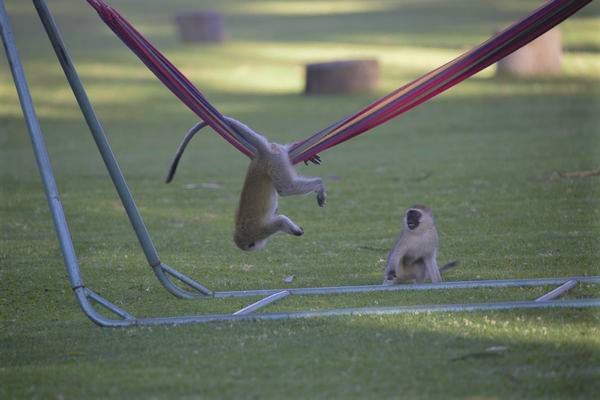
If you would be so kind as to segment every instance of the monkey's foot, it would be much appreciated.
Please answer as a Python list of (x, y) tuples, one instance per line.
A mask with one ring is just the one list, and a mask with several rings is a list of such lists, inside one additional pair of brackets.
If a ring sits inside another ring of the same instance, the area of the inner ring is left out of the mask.
[(317, 201), (319, 206), (322, 207), (325, 205), (326, 199), (326, 193), (323, 191), (319, 191), (317, 194)]
[(319, 165), (321, 164), (321, 159), (319, 155), (316, 155), (306, 160), (304, 160), (304, 164), (307, 165), (309, 161), (314, 164)]

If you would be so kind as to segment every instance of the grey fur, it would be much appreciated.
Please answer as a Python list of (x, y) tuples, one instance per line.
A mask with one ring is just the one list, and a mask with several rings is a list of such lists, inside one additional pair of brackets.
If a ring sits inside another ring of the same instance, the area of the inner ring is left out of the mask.
[(406, 282), (414, 282), (421, 283), (429, 278), (434, 284), (442, 281), (441, 271), (454, 267), (458, 263), (452, 262), (439, 269), (437, 262), (437, 252), (439, 245), (439, 238), (432, 212), (427, 206), (416, 205), (405, 210), (403, 221), (403, 227), (393, 249), (389, 253), (384, 274), (384, 284), (392, 284)]

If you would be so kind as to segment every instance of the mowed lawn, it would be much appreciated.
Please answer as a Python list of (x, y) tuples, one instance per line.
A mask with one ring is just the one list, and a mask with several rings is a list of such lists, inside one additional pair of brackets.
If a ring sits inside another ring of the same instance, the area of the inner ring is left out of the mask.
[[(385, 258), (400, 228), (403, 209), (415, 203), (427, 204), (436, 215), (441, 237), (440, 262), (459, 260), (461, 265), (447, 274), (446, 280), (506, 279), (600, 274), (600, 176), (561, 178), (561, 172), (592, 171), (600, 166), (600, 5), (592, 4), (561, 25), (565, 51), (562, 76), (524, 79), (496, 78), (492, 67), (409, 113), (322, 154), (322, 166), (298, 166), (301, 174), (322, 176), (328, 188), (328, 205), (320, 210), (313, 196), (283, 198), (279, 208), (305, 229), (304, 237), (275, 236), (264, 251), (244, 254), (232, 243), (233, 219), (248, 160), (208, 128), (191, 142), (172, 184), (163, 184), (164, 175), (183, 133), (198, 120), (114, 36), (84, 1), (48, 0), (68, 46), (163, 261), (215, 290), (370, 284), (381, 283)], [(106, 329), (94, 325), (79, 309), (69, 284), (4, 52), (0, 60), (0, 399), (294, 398), (557, 399), (592, 399), (600, 392), (600, 312), (599, 308), (318, 318), (288, 321), (224, 323), (146, 328)], [(226, 114), (241, 120), (278, 142), (291, 142), (307, 136), (454, 57), (539, 5), (540, 1), (405, 0), (335, 1), (157, 1), (110, 0)], [(137, 317), (233, 312), (254, 299), (180, 300), (167, 293), (151, 273), (30, 1), (8, 0), (7, 6), (43, 129), (86, 285)], [(517, 288), (293, 297), (270, 307), (268, 311), (438, 303), (466, 303), (536, 298), (550, 288)], [(303, 96), (303, 65), (308, 62), (373, 57), (381, 62), (382, 76), (377, 93), (347, 96)], [(223, 12), (229, 37), (222, 45), (181, 45), (172, 20), (179, 11), (209, 8)], [(598, 286), (578, 285), (566, 298), (600, 297)]]

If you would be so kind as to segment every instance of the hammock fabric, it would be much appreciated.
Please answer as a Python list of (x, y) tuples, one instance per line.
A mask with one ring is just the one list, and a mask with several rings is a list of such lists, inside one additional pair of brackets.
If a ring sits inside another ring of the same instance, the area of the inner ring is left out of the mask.
[[(466, 53), (377, 100), (351, 116), (342, 119), (305, 140), (295, 143), (290, 149), (290, 159), (294, 164), (304, 161), (314, 160), (318, 153), (367, 131), (407, 111), (457, 84), (520, 48), (560, 23), (592, 1), (590, 0), (550, 0), (527, 16)], [(251, 156), (256, 150), (226, 123), (222, 115), (190, 81), (124, 18), (114, 9), (110, 7), (102, 0), (87, 0), (111, 29), (178, 98), (220, 135), (244, 154)]]

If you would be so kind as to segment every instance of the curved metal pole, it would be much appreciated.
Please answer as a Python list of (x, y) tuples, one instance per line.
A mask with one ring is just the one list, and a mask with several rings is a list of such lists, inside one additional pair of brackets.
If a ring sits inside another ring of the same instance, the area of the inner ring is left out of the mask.
[(187, 298), (193, 298), (209, 294), (211, 292), (192, 279), (179, 272), (177, 278), (188, 285), (194, 291), (189, 291), (178, 287), (171, 283), (162, 271), (163, 267), (156, 249), (152, 241), (120, 168), (113, 153), (104, 131), (97, 117), (73, 63), (67, 51), (57, 26), (48, 8), (43, 0), (33, 0), (34, 4), (66, 77), (73, 92), (112, 180), (145, 255), (148, 263), (153, 269), (158, 279), (169, 292), (178, 297)]
[(83, 312), (93, 321), (103, 326), (118, 325), (109, 319), (104, 318), (95, 311), (85, 296), (80, 295), (86, 291), (81, 276), (78, 262), (62, 205), (43, 136), (29, 90), (26, 78), (16, 47), (9, 19), (5, 9), (4, 0), (0, 0), (0, 33), (10, 66), (17, 91), (32, 143), (38, 167), (53, 220), (54, 227), (60, 244), (71, 287), (74, 291), (79, 304)]
[[(165, 264), (161, 263), (161, 264), (152, 268), (157, 278), (170, 293), (182, 298), (190, 299), (207, 296), (213, 296), (213, 292), (208, 289), (196, 281), (181, 273)], [(175, 278), (195, 290), (195, 293), (181, 288), (173, 283), (173, 282), (169, 277), (169, 275)]]
[(140, 214), (127, 185), (110, 146), (103, 129), (87, 96), (77, 72), (66, 49), (56, 25), (45, 3), (41, 0), (33, 0), (34, 4), (60, 63), (88, 125), (108, 171), (115, 186), (144, 251), (150, 266), (158, 265), (160, 261), (156, 250), (149, 236)]
[(99, 313), (91, 304), (88, 298), (88, 294), (86, 288), (81, 287), (76, 289), (75, 292), (76, 297), (82, 309), (86, 315), (91, 321), (100, 326), (105, 327), (122, 327), (131, 326), (136, 324), (136, 319), (123, 319), (119, 320), (106, 317)]

